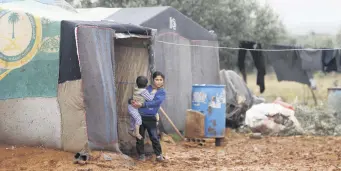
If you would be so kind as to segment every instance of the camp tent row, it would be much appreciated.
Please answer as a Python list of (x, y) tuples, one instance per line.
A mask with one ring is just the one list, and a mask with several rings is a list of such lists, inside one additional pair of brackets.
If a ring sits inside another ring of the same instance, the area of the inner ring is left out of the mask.
[[(120, 149), (127, 153), (134, 151), (134, 139), (126, 134), (129, 124), (129, 118), (127, 112), (127, 101), (130, 96), (135, 79), (139, 75), (148, 75), (155, 70), (159, 70), (165, 73), (166, 79), (167, 98), (163, 106), (177, 126), (183, 131), (184, 126), (185, 110), (190, 107), (191, 85), (195, 83), (218, 83), (218, 52), (209, 48), (205, 49), (186, 45), (205, 44), (217, 46), (216, 38), (201, 27), (172, 8), (168, 7), (142, 8), (139, 10), (154, 11), (138, 23), (134, 23), (128, 20), (124, 21), (117, 21), (114, 16), (125, 15), (124, 11), (133, 9), (105, 9), (106, 12), (112, 11), (111, 18), (106, 17), (104, 12), (97, 16), (88, 11), (82, 11), (78, 13), (62, 6), (41, 1), (25, 0), (23, 1), (8, 1), (0, 4), (0, 25), (1, 29), (0, 38), (0, 79), (0, 142), (12, 144), (39, 145), (62, 149), (68, 151), (79, 151), (87, 141), (94, 148), (116, 150)], [(156, 23), (169, 23), (165, 25), (150, 27), (144, 26), (146, 20)], [(166, 131), (171, 131), (170, 127), (163, 119), (163, 124)], [(192, 24), (192, 30), (186, 30), (188, 23)], [(159, 41), (176, 43), (183, 45), (166, 44)], [(130, 13), (132, 19), (140, 14)], [(156, 14), (160, 16), (159, 20), (155, 18)], [(170, 22), (173, 28), (167, 27)], [(184, 23), (183, 29), (179, 26)], [(201, 30), (195, 34), (195, 30)]]

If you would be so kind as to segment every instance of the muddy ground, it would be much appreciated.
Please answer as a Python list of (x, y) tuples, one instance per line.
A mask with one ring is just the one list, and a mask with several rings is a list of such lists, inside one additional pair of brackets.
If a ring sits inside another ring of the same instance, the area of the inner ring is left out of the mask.
[[(243, 135), (235, 135), (226, 140), (224, 146), (217, 148), (213, 146), (202, 147), (192, 143), (184, 142), (176, 144), (165, 143), (166, 155), (168, 159), (168, 163), (155, 163), (153, 157), (144, 163), (117, 154), (104, 152), (93, 152), (90, 163), (82, 166), (73, 164), (72, 160), (74, 154), (65, 152), (42, 148), (21, 147), (17, 147), (5, 145), (0, 146), (0, 170), (51, 170), (66, 171), (115, 170), (123, 171), (128, 170), (148, 170), (165, 171), (184, 170), (188, 171), (193, 170), (223, 170), (290, 170), (341, 170), (341, 137), (320, 137), (306, 136), (284, 137), (265, 137), (262, 139), (251, 139), (247, 136)], [(112, 157), (112, 161), (104, 161), (103, 153)]]

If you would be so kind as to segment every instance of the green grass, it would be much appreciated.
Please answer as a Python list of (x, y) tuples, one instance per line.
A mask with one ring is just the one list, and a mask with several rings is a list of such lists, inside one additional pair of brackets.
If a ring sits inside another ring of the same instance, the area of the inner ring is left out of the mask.
[(181, 137), (179, 135), (175, 134), (170, 134), (170, 135), (175, 142), (180, 142), (181, 141)]
[[(277, 97), (281, 97), (285, 101), (289, 103), (293, 103), (297, 96), (297, 102), (301, 104), (314, 105), (313, 97), (311, 92), (307, 85), (300, 84), (300, 83), (284, 81), (278, 83), (276, 74), (272, 73), (266, 75), (265, 80), (265, 84), (266, 88), (264, 93), (260, 95), (259, 88), (256, 84), (256, 74), (252, 74), (247, 77), (248, 86), (254, 94), (264, 97), (268, 101), (273, 101)], [(316, 96), (319, 105), (320, 104), (325, 103), (327, 99), (328, 95), (328, 88), (334, 87), (334, 81), (338, 79), (341, 85), (341, 74), (332, 73), (325, 75), (322, 73), (315, 73), (314, 77), (317, 84), (317, 88), (314, 92)]]

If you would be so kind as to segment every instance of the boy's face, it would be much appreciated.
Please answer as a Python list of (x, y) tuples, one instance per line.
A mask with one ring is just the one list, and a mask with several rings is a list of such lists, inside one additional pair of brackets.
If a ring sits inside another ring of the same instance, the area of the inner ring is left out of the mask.
[(154, 86), (158, 88), (162, 87), (164, 82), (163, 78), (161, 76), (157, 76), (154, 80), (153, 83), (154, 81)]

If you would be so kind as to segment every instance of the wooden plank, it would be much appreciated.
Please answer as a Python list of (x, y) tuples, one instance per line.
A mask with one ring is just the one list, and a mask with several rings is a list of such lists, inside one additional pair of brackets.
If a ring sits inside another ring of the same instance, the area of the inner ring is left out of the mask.
[(186, 115), (185, 135), (185, 137), (190, 138), (202, 138), (204, 137), (205, 123), (205, 115), (200, 112), (191, 110), (187, 110)]

